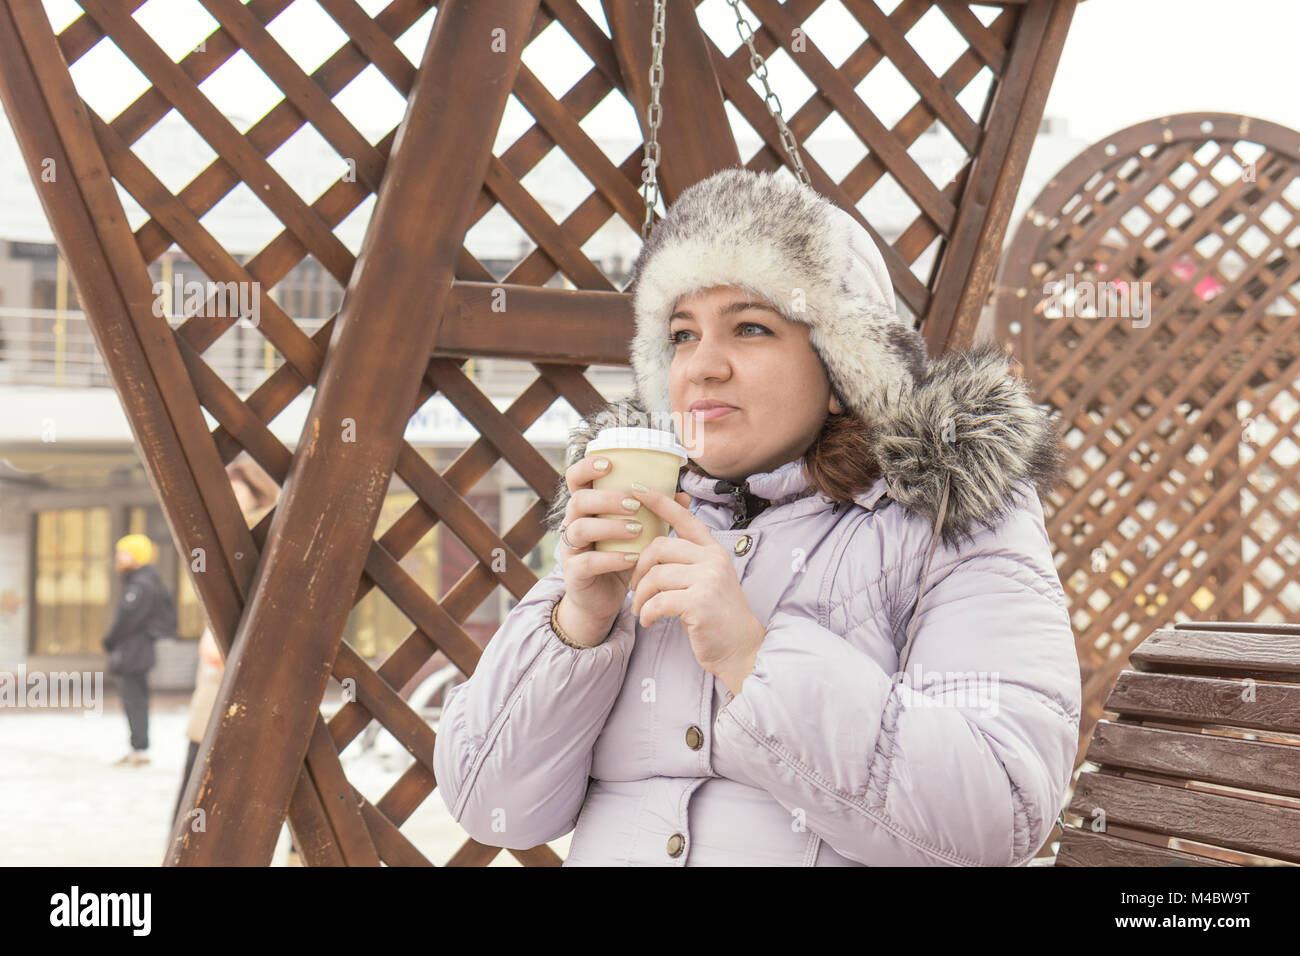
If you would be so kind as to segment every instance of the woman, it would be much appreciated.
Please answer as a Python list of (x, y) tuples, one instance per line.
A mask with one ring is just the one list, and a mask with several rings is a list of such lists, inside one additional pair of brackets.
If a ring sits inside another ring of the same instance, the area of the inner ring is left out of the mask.
[[(1058, 479), (1063, 456), (1052, 423), (1009, 372), (1004, 352), (987, 345), (927, 363), (922, 338), (899, 319), (881, 254), (851, 216), (794, 182), (732, 168), (686, 189), (650, 237), (634, 267), (636, 399), (611, 403), (576, 428), (549, 521), (561, 531), (556, 570), (534, 586), (491, 639), (472, 677), (452, 690), (443, 708), (434, 759), (438, 788), (455, 819), (479, 842), (518, 849), (549, 842), (575, 829), (566, 865), (1024, 865), (1044, 843), (1063, 803), (1076, 753), (1081, 687), (1067, 607), (1037, 498)], [(643, 508), (666, 519), (673, 530), (639, 554), (629, 579), (621, 554), (593, 551), (594, 540), (636, 533), (599, 513), (621, 513), (621, 493), (592, 489), (602, 458), (585, 454), (586, 443), (606, 424), (657, 424), (694, 417), (694, 457), (682, 470), (676, 497), (634, 490), (628, 519)], [(690, 412), (701, 401), (726, 403), (732, 411)]]
[[(173, 826), (180, 811), (181, 801), (196, 760), (199, 747), (207, 728), (224, 673), (224, 660), (210, 626), (205, 626), (198, 645), (198, 658), (194, 691), (191, 697), (186, 733), (188, 744), (185, 766), (173, 813)], [(245, 454), (225, 467), (242, 515), (250, 528), (255, 527), (276, 503), (280, 491), (273, 478)]]

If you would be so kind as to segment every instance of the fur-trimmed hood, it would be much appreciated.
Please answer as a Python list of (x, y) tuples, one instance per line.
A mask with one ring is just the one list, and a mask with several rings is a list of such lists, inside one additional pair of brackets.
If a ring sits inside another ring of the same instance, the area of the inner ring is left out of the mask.
[[(1065, 462), (1056, 415), (1031, 400), (1026, 382), (1011, 371), (1011, 357), (995, 344), (982, 344), (932, 360), (917, 383), (881, 399), (872, 421), (865, 423), (883, 475), (874, 488), (855, 496), (856, 503), (871, 508), (883, 493), (930, 524), (937, 523), (947, 484), (941, 536), (945, 544), (953, 547), (963, 538), (970, 538), (979, 524), (994, 529), (1013, 503), (1018, 483), (1028, 482), (1043, 496), (1059, 483)], [(602, 428), (614, 425), (649, 425), (652, 417), (636, 398), (615, 400), (581, 421), (571, 432), (565, 468), (584, 457), (586, 446)], [(570, 496), (562, 477), (545, 520), (550, 529), (559, 530)]]

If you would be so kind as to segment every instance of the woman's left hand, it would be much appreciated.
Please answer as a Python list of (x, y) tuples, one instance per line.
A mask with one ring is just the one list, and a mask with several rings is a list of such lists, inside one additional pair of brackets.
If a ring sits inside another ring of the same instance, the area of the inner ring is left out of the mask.
[(657, 537), (641, 554), (633, 570), (630, 587), (634, 593), (632, 609), (645, 627), (664, 616), (675, 616), (682, 622), (700, 667), (724, 681), (733, 694), (738, 696), (743, 679), (751, 672), (766, 630), (751, 611), (728, 552), (713, 538), (707, 526), (688, 511), (690, 495), (681, 491), (673, 499), (655, 490), (637, 491), (628, 492), (676, 531), (676, 537)]

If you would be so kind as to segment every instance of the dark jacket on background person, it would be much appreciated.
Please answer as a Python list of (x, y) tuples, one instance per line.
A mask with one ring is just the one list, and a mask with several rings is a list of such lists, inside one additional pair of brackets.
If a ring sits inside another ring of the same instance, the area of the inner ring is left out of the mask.
[(157, 663), (153, 644), (156, 639), (175, 636), (177, 623), (175, 604), (154, 566), (150, 564), (128, 570), (123, 574), (124, 587), (114, 621), (102, 644), (108, 655), (107, 671), (116, 674), (145, 674)]

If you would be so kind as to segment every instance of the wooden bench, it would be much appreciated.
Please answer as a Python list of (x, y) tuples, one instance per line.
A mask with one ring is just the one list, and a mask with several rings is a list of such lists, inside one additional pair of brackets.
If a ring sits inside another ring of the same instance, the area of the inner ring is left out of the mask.
[(1154, 633), (1130, 653), (1130, 667), (1119, 675), (1104, 708), (1119, 717), (1098, 722), (1068, 808), (1055, 866), (1300, 865), (1300, 625), (1186, 622)]

